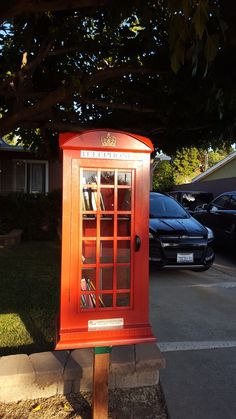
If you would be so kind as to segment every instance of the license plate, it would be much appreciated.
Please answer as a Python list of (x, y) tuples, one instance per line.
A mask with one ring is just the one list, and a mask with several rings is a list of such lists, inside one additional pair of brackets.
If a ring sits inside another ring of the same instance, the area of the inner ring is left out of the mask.
[(194, 259), (194, 257), (193, 253), (177, 253), (177, 263), (193, 263)]

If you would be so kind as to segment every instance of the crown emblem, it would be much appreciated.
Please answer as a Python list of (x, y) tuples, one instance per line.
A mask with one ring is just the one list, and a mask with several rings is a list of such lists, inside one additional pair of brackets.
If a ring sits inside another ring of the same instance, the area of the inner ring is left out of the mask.
[(102, 146), (113, 147), (117, 146), (116, 145), (116, 141), (117, 141), (115, 136), (112, 136), (111, 133), (108, 132), (106, 136), (102, 137), (101, 136), (101, 140)]

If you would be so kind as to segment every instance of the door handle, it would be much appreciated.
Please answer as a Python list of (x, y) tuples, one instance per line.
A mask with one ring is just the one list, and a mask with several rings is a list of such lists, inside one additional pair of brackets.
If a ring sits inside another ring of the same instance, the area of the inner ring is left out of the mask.
[(135, 252), (138, 252), (141, 246), (141, 240), (139, 236), (137, 234), (135, 237)]

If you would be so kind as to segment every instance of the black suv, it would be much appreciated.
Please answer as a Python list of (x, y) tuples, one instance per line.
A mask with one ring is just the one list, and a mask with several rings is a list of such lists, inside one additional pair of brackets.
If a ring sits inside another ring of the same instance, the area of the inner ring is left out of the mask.
[(189, 190), (189, 191), (174, 190), (169, 193), (169, 195), (170, 195), (182, 205), (183, 205), (185, 209), (186, 209), (192, 213), (195, 209), (196, 207), (201, 206), (204, 204), (206, 204), (210, 203), (213, 199), (213, 194), (209, 192), (203, 191), (193, 191)]
[(214, 233), (216, 243), (223, 246), (227, 246), (228, 245), (236, 247), (236, 191), (232, 191), (230, 192), (226, 192), (222, 194), (215, 198), (212, 202), (207, 205), (204, 205), (201, 209), (200, 207), (193, 213), (194, 217), (206, 226), (212, 229)]
[(210, 268), (214, 260), (214, 252), (212, 248), (212, 244), (214, 236), (211, 230), (201, 224), (195, 219), (177, 202), (172, 197), (156, 192), (150, 192), (150, 199), (149, 239), (150, 249), (149, 256), (149, 260), (155, 262), (156, 266), (163, 267), (185, 269), (189, 269), (199, 271), (203, 271)]

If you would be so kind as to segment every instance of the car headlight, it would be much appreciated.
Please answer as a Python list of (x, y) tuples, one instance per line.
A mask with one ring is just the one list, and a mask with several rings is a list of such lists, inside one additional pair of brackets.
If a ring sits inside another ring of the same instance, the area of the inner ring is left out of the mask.
[(149, 239), (154, 239), (154, 234), (153, 233), (149, 231)]
[(208, 237), (207, 235), (208, 240), (213, 240), (214, 238), (214, 234), (212, 230), (210, 228), (206, 227), (208, 235)]

